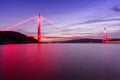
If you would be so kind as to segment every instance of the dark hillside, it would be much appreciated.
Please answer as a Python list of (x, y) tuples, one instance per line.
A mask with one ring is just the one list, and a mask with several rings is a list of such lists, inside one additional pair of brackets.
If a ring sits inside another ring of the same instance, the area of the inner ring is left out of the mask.
[(7, 44), (12, 43), (10, 44), (15, 43), (37, 43), (39, 42), (35, 39), (31, 37), (27, 37), (27, 36), (18, 32), (10, 31), (0, 31), (0, 44)]

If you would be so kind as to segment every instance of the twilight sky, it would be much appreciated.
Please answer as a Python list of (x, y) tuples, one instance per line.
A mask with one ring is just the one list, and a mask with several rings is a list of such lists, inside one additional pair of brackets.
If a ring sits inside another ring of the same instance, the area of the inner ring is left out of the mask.
[[(20, 22), (24, 20), (32, 17), (37, 16), (38, 13), (41, 13), (41, 15), (55, 23), (60, 26), (60, 29), (52, 25), (47, 23), (45, 20), (41, 20), (42, 30), (42, 35), (64, 36), (89, 36), (97, 38), (102, 38), (103, 34), (103, 28), (106, 26), (110, 37), (120, 38), (120, 0), (0, 0), (0, 29), (4, 29), (3, 28)], [(14, 30), (19, 31), (26, 34), (35, 34), (37, 30), (37, 19), (35, 19), (35, 20), (15, 28), (16, 29), (11, 29)]]

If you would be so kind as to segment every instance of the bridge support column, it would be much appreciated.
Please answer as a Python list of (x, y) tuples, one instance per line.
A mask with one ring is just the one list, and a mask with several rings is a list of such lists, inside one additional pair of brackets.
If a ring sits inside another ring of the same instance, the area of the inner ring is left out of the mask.
[(106, 28), (104, 28), (104, 34), (103, 39), (103, 43), (108, 43), (109, 42), (108, 35)]
[(41, 42), (41, 31), (40, 18), (40, 14), (38, 14), (38, 30), (37, 37), (39, 42)]

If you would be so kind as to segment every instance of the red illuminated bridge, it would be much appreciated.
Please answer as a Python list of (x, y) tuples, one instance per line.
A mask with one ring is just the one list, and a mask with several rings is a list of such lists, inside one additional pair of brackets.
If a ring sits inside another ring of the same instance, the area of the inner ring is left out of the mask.
[[(41, 33), (41, 19), (42, 19), (48, 23), (56, 27), (60, 30), (65, 30), (63, 29), (62, 28), (62, 27), (56, 24), (48, 19), (44, 17), (39, 14), (38, 15), (38, 16), (33, 17), (20, 22), (11, 26), (9, 26), (3, 29), (2, 31), (7, 31), (13, 28), (17, 27), (26, 23), (29, 22), (34, 19), (38, 19), (38, 24), (37, 35), (35, 36), (31, 36), (29, 37), (34, 37), (38, 39), (39, 42), (41, 42), (41, 38), (47, 37), (48, 38), (68, 38), (71, 36), (64, 36), (66, 37), (62, 36), (60, 37), (56, 36), (52, 37), (54, 36), (42, 36)], [(104, 28), (104, 34), (103, 39), (103, 43), (108, 43), (109, 42), (108, 35), (106, 28)], [(29, 36), (29, 35), (28, 34), (28, 36)]]

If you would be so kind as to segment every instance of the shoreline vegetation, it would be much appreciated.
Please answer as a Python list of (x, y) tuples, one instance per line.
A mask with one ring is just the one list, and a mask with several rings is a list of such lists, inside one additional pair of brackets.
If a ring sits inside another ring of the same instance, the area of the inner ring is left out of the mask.
[(27, 37), (27, 36), (18, 32), (10, 31), (0, 31), (0, 44), (19, 44), (32, 43), (37, 43), (39, 42), (35, 39), (31, 37)]
[[(87, 38), (79, 39), (75, 39), (63, 41), (59, 41), (45, 42), (38, 42), (38, 40), (32, 37), (28, 37), (25, 35), (18, 32), (12, 31), (0, 31), (0, 44), (20, 44), (35, 43), (102, 43), (102, 39), (91, 39)], [(109, 43), (120, 43), (120, 39), (109, 39)]]

